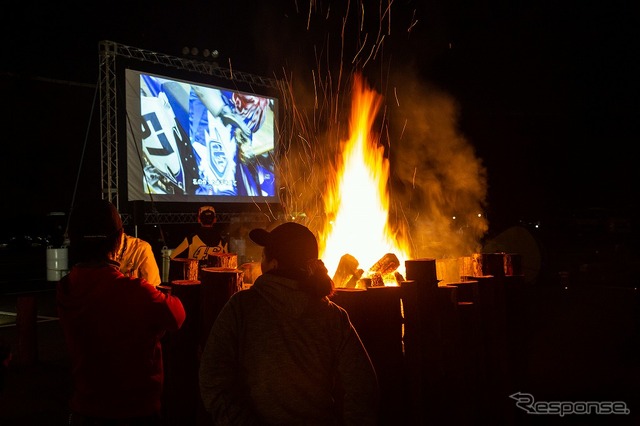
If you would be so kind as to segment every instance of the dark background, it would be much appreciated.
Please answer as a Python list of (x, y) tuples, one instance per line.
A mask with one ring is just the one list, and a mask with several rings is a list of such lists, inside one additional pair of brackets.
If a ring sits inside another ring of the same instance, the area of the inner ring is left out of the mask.
[[(547, 0), (526, 2), (402, 1), (393, 2), (394, 33), (387, 42), (387, 53), (399, 67), (410, 63), (424, 80), (450, 93), (460, 105), (459, 129), (471, 143), (488, 171), (488, 215), (492, 234), (514, 224), (561, 229), (595, 227), (600, 234), (615, 230), (616, 237), (629, 238), (637, 223), (636, 205), (638, 169), (635, 153), (640, 94), (637, 78), (640, 70), (636, 60), (640, 16), (633, 2), (615, 1), (604, 4)], [(34, 224), (53, 220), (49, 212), (68, 212), (76, 197), (100, 191), (101, 173), (98, 94), (99, 40), (106, 40), (180, 57), (184, 45), (220, 50), (219, 65), (270, 77), (301, 58), (314, 56), (313, 48), (326, 33), (339, 39), (341, 31), (318, 11), (327, 11), (331, 2), (315, 3), (308, 14), (309, 3), (280, 0), (275, 2), (212, 2), (186, 1), (170, 5), (151, 2), (88, 4), (19, 3), (4, 15), (1, 81), (4, 105), (2, 169), (3, 221), (2, 238), (30, 231)], [(366, 11), (380, 7), (377, 1), (365, 1)], [(332, 4), (334, 15), (338, 13), (340, 2)], [(312, 29), (305, 27), (309, 15)], [(313, 64), (300, 67), (308, 71)]]
[[(460, 104), (459, 126), (487, 168), (489, 239), (512, 225), (524, 226), (538, 241), (544, 267), (539, 280), (518, 303), (510, 305), (509, 325), (517, 339), (511, 348), (514, 391), (529, 392), (539, 401), (626, 401), (631, 409), (632, 416), (600, 418), (528, 416), (500, 394), (521, 424), (638, 424), (638, 345), (640, 317), (638, 308), (637, 189), (639, 169), (636, 157), (640, 106), (638, 50), (640, 19), (637, 2), (616, 0), (604, 2), (541, 0), (517, 1), (419, 1), (395, 0), (392, 21), (398, 24), (388, 50), (397, 65), (412, 64), (423, 79), (449, 92)], [(269, 77), (299, 58), (312, 56), (317, 34), (306, 29), (308, 2), (289, 0), (263, 1), (117, 1), (109, 2), (17, 2), (3, 10), (0, 80), (3, 105), (0, 189), (2, 196), (0, 243), (59, 225), (58, 216), (46, 216), (51, 212), (68, 212), (76, 197), (100, 192), (101, 169), (98, 99), (99, 43), (101, 39), (177, 56), (185, 45), (220, 50), (220, 65)], [(32, 398), (37, 394), (39, 403), (55, 397), (61, 413), (66, 414), (66, 396), (59, 388), (68, 375), (49, 380), (36, 373), (16, 405), (21, 415), (42, 413)], [(38, 264), (20, 252), (20, 256), (3, 258), (2, 271), (11, 270), (22, 278)], [(314, 29), (320, 28), (317, 10), (347, 4), (346, 0), (319, 1), (313, 6)], [(476, 398), (456, 398), (455, 413), (462, 413)], [(322, 28), (339, 39), (340, 27)], [(314, 67), (312, 59), (301, 66), (307, 73)], [(61, 342), (55, 331), (42, 337)], [(378, 320), (382, 316), (372, 312), (366, 318)], [(377, 8), (378, 1), (367, 1), (367, 6)], [(480, 399), (487, 395), (483, 382)], [(416, 23), (408, 33), (407, 22)]]

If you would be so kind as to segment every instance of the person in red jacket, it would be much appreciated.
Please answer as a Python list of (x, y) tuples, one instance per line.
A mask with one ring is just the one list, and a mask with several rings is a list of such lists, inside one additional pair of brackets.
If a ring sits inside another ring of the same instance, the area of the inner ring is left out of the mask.
[(166, 332), (179, 329), (185, 320), (185, 310), (179, 299), (163, 292), (144, 279), (127, 277), (120, 272), (118, 263), (114, 260), (123, 231), (120, 215), (114, 205), (105, 200), (91, 200), (75, 207), (71, 213), (68, 229), (70, 258), (74, 264), (69, 274), (57, 283), (56, 295), (59, 318), (70, 356), (73, 389), (70, 401), (70, 425), (161, 425), (161, 402), (164, 380), (161, 339)]

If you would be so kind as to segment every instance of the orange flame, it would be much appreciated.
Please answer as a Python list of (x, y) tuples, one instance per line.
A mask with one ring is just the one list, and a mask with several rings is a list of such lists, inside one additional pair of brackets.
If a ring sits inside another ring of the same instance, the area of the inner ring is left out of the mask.
[(389, 200), (388, 186), (389, 172), (389, 162), (384, 156), (384, 148), (376, 142), (377, 138), (371, 129), (382, 102), (382, 97), (370, 88), (356, 74), (354, 82), (350, 127), (350, 138), (343, 142), (342, 156), (338, 161), (334, 182), (330, 182), (324, 197), (325, 211), (329, 218), (323, 231), (319, 232), (320, 255), (331, 274), (335, 272), (343, 255), (349, 254), (356, 258), (359, 263), (358, 267), (366, 271), (387, 253), (394, 253), (400, 262), (399, 272), (404, 275), (404, 261), (409, 258), (409, 243), (397, 241), (397, 235), (388, 224)]

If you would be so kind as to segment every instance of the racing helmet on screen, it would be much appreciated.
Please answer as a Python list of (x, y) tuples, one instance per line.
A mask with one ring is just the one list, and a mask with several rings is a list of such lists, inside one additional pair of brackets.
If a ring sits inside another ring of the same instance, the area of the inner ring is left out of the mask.
[(203, 206), (199, 208), (198, 217), (198, 222), (204, 227), (211, 227), (217, 220), (216, 212), (213, 206)]

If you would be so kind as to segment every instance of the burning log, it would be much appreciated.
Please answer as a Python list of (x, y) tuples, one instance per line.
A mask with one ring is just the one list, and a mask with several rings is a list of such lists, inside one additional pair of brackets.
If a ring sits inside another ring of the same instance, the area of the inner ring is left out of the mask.
[[(353, 277), (361, 270), (357, 269), (359, 263), (357, 259), (350, 254), (346, 254), (341, 257), (339, 264), (333, 277), (334, 282), (336, 287), (340, 288), (345, 287), (354, 288), (356, 282), (362, 274), (361, 272), (354, 281)], [(352, 280), (354, 284), (350, 285)]]
[(356, 269), (349, 280), (348, 281), (345, 286), (347, 288), (354, 288), (358, 287), (358, 283), (362, 280), (360, 280), (365, 270), (361, 269)]
[(367, 277), (371, 278), (371, 287), (384, 286), (386, 282), (394, 282), (398, 283), (404, 280), (404, 278), (398, 279), (396, 273), (396, 269), (400, 266), (400, 262), (395, 254), (391, 253), (387, 253), (370, 268), (366, 275)]
[(359, 264), (358, 260), (354, 256), (347, 254), (342, 256), (333, 278), (336, 288), (357, 288), (364, 289), (372, 287), (384, 286), (388, 282), (395, 282), (398, 286), (404, 279), (403, 275), (395, 270), (400, 266), (400, 262), (395, 254), (391, 253), (387, 253), (372, 266), (365, 275), (363, 269), (358, 268)]
[(367, 289), (372, 287), (372, 282), (371, 278), (367, 277), (365, 277), (359, 279), (356, 284), (356, 288), (361, 289)]
[(380, 287), (384, 286), (384, 281), (382, 276), (379, 272), (375, 272), (370, 275), (371, 284), (369, 285), (372, 287)]
[(382, 276), (389, 274), (391, 274), (400, 266), (400, 262), (395, 254), (391, 253), (387, 253), (370, 268), (367, 275), (373, 278), (374, 275), (378, 274)]

